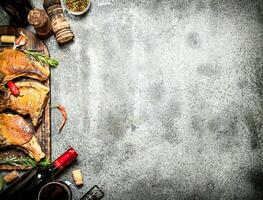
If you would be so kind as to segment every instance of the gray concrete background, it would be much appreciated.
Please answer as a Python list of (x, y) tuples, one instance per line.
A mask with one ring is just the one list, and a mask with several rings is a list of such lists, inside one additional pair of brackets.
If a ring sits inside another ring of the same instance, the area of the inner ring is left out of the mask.
[[(81, 18), (67, 15), (76, 36), (74, 43), (59, 47), (53, 37), (45, 41), (52, 56), (60, 60), (61, 64), (57, 69), (52, 69), (52, 104), (61, 103), (67, 108), (69, 119), (62, 133), (58, 135), (56, 130), (61, 118), (57, 111), (52, 111), (52, 157), (55, 158), (71, 145), (77, 149), (80, 155), (77, 163), (65, 172), (61, 178), (71, 180), (71, 169), (81, 168), (85, 178), (85, 185), (77, 191), (83, 193), (96, 183), (106, 192), (105, 199), (131, 200), (164, 199), (263, 199), (263, 64), (262, 60), (263, 40), (263, 2), (251, 0), (152, 0), (136, 0), (132, 1), (112, 0), (93, 0), (90, 12)], [(9, 23), (2, 11), (0, 15), (1, 24)], [(41, 7), (41, 1), (34, 1), (34, 5)]]

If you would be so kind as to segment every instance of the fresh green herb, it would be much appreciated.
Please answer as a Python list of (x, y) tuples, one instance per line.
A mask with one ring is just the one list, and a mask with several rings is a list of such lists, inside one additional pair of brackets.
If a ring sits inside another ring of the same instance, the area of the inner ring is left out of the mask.
[(0, 192), (4, 186), (4, 180), (2, 175), (0, 175)]
[(0, 160), (0, 165), (6, 164), (9, 165), (18, 166), (31, 167), (35, 167), (37, 165), (44, 167), (48, 166), (51, 163), (49, 159), (44, 159), (39, 162), (40, 163), (36, 163), (36, 161), (29, 157), (19, 157), (21, 158), (13, 157), (9, 157), (1, 159)]
[(36, 163), (32, 158), (28, 157), (19, 157), (21, 158), (13, 157), (7, 157), (5, 158), (4, 158), (0, 160), (0, 164), (5, 164), (9, 165), (18, 166), (33, 167), (36, 166)]
[(57, 67), (59, 63), (58, 60), (54, 59), (51, 58), (38, 51), (28, 50), (23, 50), (28, 57), (31, 58), (32, 58), (38, 61), (42, 64), (47, 64), (53, 67)]
[(50, 165), (51, 163), (51, 161), (50, 160), (45, 158), (45, 159), (40, 161), (38, 164), (40, 166), (45, 167)]

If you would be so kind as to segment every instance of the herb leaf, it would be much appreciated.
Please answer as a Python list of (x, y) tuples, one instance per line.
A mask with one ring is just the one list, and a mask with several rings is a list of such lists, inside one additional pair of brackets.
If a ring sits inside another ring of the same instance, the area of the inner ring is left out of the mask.
[(59, 64), (58, 60), (51, 58), (38, 51), (28, 50), (23, 50), (26, 55), (30, 58), (32, 58), (41, 63), (42, 64), (48, 64), (48, 65), (53, 67), (57, 67)]
[(46, 158), (42, 160), (38, 163), (33, 159), (29, 157), (19, 157), (21, 158), (13, 157), (5, 157), (7, 158), (0, 159), (0, 165), (6, 164), (7, 165), (19, 166), (30, 167), (35, 167), (36, 165), (40, 166), (45, 167), (51, 164), (51, 162), (50, 160)]
[(51, 161), (50, 160), (45, 158), (45, 159), (40, 161), (38, 164), (40, 166), (45, 167), (50, 165), (51, 163)]
[(33, 167), (36, 166), (36, 161), (29, 157), (19, 157), (21, 158), (13, 157), (7, 157), (5, 158), (4, 158), (0, 160), (0, 164), (5, 164), (9, 165), (18, 166)]
[(4, 180), (2, 175), (0, 175), (0, 191), (1, 191), (4, 185)]

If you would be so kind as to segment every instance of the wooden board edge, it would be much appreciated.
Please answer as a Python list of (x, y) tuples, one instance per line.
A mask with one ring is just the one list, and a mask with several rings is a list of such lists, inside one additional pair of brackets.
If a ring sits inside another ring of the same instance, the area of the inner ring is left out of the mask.
[[(39, 126), (36, 130), (36, 134), (39, 130), (44, 128), (44, 131), (41, 131), (41, 135), (42, 139), (44, 136), (45, 143), (45, 147), (46, 148), (42, 149), (46, 155), (47, 160), (48, 159), (51, 159), (51, 114), (50, 110), (51, 96), (51, 83), (50, 85), (51, 79), (51, 69), (50, 71), (50, 75), (48, 79), (44, 83), (44, 85), (48, 87), (50, 89), (48, 98), (46, 106), (45, 106), (43, 114), (42, 119), (43, 120)], [(8, 165), (0, 165), (0, 170), (26, 170), (32, 168), (30, 167), (16, 166)], [(37, 37), (32, 31), (21, 28), (5, 25), (0, 25), (0, 28), (6, 29), (7, 31), (11, 29), (16, 29), (20, 32), (21, 30), (33, 35), (33, 36)], [(38, 42), (42, 45), (44, 49), (43, 50), (46, 55), (49, 55), (48, 47), (45, 44), (39, 37), (38, 40), (39, 38)], [(33, 38), (34, 40), (36, 39), (34, 38)]]

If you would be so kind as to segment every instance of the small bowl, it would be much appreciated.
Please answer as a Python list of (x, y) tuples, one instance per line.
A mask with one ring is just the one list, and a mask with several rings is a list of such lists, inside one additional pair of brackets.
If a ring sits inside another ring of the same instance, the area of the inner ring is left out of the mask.
[(71, 11), (67, 6), (66, 1), (68, 0), (63, 0), (63, 3), (65, 8), (68, 12), (69, 13), (73, 15), (81, 15), (88, 11), (90, 7), (91, 3), (91, 0), (89, 0), (89, 2), (87, 6), (83, 11), (77, 12)]

